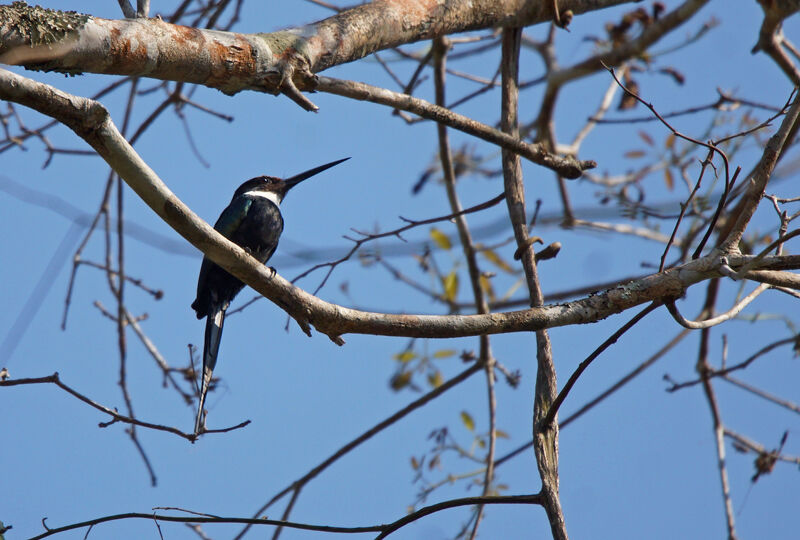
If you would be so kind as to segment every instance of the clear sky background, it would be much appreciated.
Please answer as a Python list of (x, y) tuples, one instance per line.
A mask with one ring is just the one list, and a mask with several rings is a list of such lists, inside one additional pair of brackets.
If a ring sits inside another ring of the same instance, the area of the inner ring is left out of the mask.
[[(195, 445), (168, 433), (137, 430), (158, 479), (153, 488), (141, 459), (120, 424), (98, 428), (108, 418), (51, 385), (0, 388), (0, 520), (13, 526), (6, 538), (26, 538), (42, 531), (42, 517), (52, 527), (109, 514), (176, 507), (223, 516), (249, 517), (267, 500), (353, 438), (421, 395), (410, 388), (394, 393), (387, 384), (409, 340), (348, 335), (342, 348), (321, 334), (308, 338), (274, 305), (264, 299), (227, 321), (217, 372), (222, 384), (208, 399), (210, 428), (253, 420), (244, 430), (203, 436)], [(450, 213), (442, 185), (432, 181), (416, 196), (410, 189), (436, 156), (436, 128), (430, 121), (408, 126), (384, 107), (321, 93), (310, 96), (321, 111), (307, 114), (286, 98), (248, 92), (232, 97), (197, 87), (191, 99), (236, 119), (229, 123), (192, 108), (183, 109), (191, 140), (174, 112), (167, 112), (134, 146), (181, 200), (212, 224), (242, 180), (261, 174), (287, 176), (345, 156), (353, 158), (292, 191), (283, 205), (285, 232), (271, 265), (288, 278), (349, 248), (349, 230), (389, 230), (403, 225), (398, 216), (421, 219)], [(636, 381), (563, 430), (560, 444), (561, 497), (572, 538), (724, 538), (726, 534), (709, 409), (699, 387), (667, 394), (664, 373), (679, 381), (693, 378), (699, 335), (691, 335)], [(79, 270), (66, 331), (59, 330), (73, 252), (85, 230), (82, 219), (95, 213), (109, 169), (100, 158), (58, 155), (48, 164), (40, 141), (28, 139), (24, 149), (0, 153), (1, 290), (0, 339), (5, 339), (0, 362), (15, 379), (59, 373), (63, 381), (100, 403), (123, 410), (115, 326), (91, 304), (116, 309), (101, 272), (85, 267)], [(468, 410), (482, 434), (488, 426), (485, 380), (477, 375), (375, 437), (325, 471), (300, 494), (291, 520), (343, 526), (382, 524), (402, 517), (420, 490), (409, 461), (431, 450), (430, 432), (445, 426), (468, 449), (474, 436), (460, 421), (460, 412)], [(764, 54), (750, 55), (763, 15), (754, 0), (716, 0), (689, 23), (654, 46), (652, 52), (667, 51), (712, 19), (718, 23), (697, 43), (659, 58), (658, 67), (675, 66), (687, 79), (681, 87), (662, 74), (637, 74), (642, 94), (663, 113), (716, 100), (718, 88), (780, 107), (790, 95), (791, 83)], [(201, 256), (126, 190), (125, 220), (157, 236), (126, 237), (126, 273), (165, 293), (160, 302), (128, 285), (128, 309), (148, 316), (141, 326), (173, 367), (187, 364), (187, 343), (202, 344), (203, 325), (191, 311)], [(534, 234), (564, 244), (558, 259), (541, 264), (542, 288), (549, 293), (650, 271), (640, 263), (657, 264), (662, 244), (542, 225)], [(738, 455), (728, 443), (728, 465), (741, 538), (796, 538), (800, 523), (797, 469), (782, 463), (751, 487), (754, 455)], [(443, 313), (441, 306), (397, 281), (381, 267), (365, 267), (355, 260), (338, 267), (318, 296), (343, 305), (390, 312)], [(680, 329), (662, 309), (643, 321), (589, 369), (561, 409), (565, 418), (669, 341)], [(494, 356), (523, 379), (517, 390), (498, 382), (498, 427), (511, 436), (497, 441), (500, 456), (529, 440), (536, 358), (533, 335), (493, 336)], [(162, 384), (160, 370), (131, 332), (129, 336), (128, 379), (137, 418), (190, 431), (195, 408)], [(787, 453), (800, 454), (799, 417), (719, 382), (716, 386), (724, 419), (730, 428), (772, 448), (788, 429)], [(741, 361), (768, 342), (792, 335), (798, 304), (780, 293), (765, 293), (745, 313), (789, 316), (761, 322), (735, 321), (715, 333), (711, 357), (718, 362), (723, 331), (729, 336), (729, 362)], [(580, 158), (598, 160), (598, 170), (618, 175), (639, 165), (624, 153), (645, 147), (637, 132), (645, 131), (661, 146), (668, 132), (651, 123), (598, 127), (585, 142)], [(633, 312), (592, 325), (551, 331), (560, 384), (595, 347), (632, 316)], [(306, 2), (246, 2), (237, 32), (267, 32), (328, 17), (329, 12)], [(569, 87), (560, 97), (556, 113), (559, 138), (568, 142), (596, 108), (610, 76), (600, 73)], [(488, 507), (480, 538), (549, 538), (549, 527), (539, 506)], [(797, 402), (800, 367), (785, 346), (747, 370), (747, 381)], [(635, 4), (578, 17), (557, 39), (560, 65), (577, 63), (593, 52), (586, 35), (604, 36), (603, 27)], [(497, 468), (497, 480), (508, 494), (535, 493), (540, 486), (531, 450)], [(424, 518), (397, 534), (397, 538), (452, 538), (470, 513), (463, 507)], [(557, 215), (560, 208), (552, 172), (523, 162), (529, 206), (541, 197), (543, 215)], [(114, 79), (96, 75), (72, 77), (15, 70), (77, 95), (90, 96)], [(325, 75), (397, 88), (372, 57), (326, 71)], [(124, 521), (97, 526), (89, 538), (159, 538), (152, 521)], [(500, 178), (465, 177), (458, 184), (464, 207), (486, 201), (503, 191)], [(99, 17), (120, 18), (116, 1), (40, 1), (46, 7), (79, 10)], [(457, 110), (489, 124), (499, 117), (498, 89)], [(648, 200), (676, 203), (687, 195), (681, 181), (670, 194), (659, 174), (645, 178)], [(450, 452), (428, 477), (434, 481), (475, 470), (477, 465)], [(498, 50), (449, 66), (486, 77), (494, 74)], [(70, 205), (67, 216), (25, 200), (19, 186), (49, 194)], [(477, 350), (477, 339), (416, 342), (416, 351)], [(495, 169), (500, 163), (496, 148), (451, 130), (452, 146), (473, 145)], [(131, 125), (138, 126), (164, 98), (162, 90), (138, 97)], [(677, 128), (703, 139), (713, 115), (707, 113), (674, 121)], [(596, 207), (600, 188), (570, 183), (576, 209)], [(542, 87), (537, 85), (521, 95), (521, 117), (528, 122), (539, 109)], [(463, 482), (434, 491), (426, 503), (480, 493)], [(100, 99), (121, 126), (128, 88)], [(468, 218), (474, 228), (504, 222), (504, 204)], [(55, 146), (83, 149), (87, 146), (64, 127), (47, 132)], [(406, 253), (388, 259), (414, 278), (435, 287)], [(537, 54), (523, 54), (521, 80), (536, 78), (544, 71)], [(758, 159), (759, 148), (751, 140), (735, 157), (746, 173)], [(447, 380), (466, 368), (455, 356), (435, 361)], [(162, 524), (164, 539), (199, 538), (184, 525)], [(770, 192), (797, 197), (797, 175), (787, 175)], [(703, 286), (693, 289), (681, 306), (687, 317), (697, 313)], [(455, 98), (475, 89), (475, 84), (449, 77), (448, 93)], [(233, 538), (241, 526), (204, 526), (211, 538)], [(85, 258), (103, 261), (103, 236), (94, 234)], [(491, 227), (479, 240), (488, 245), (506, 240), (508, 231)], [(285, 529), (282, 539), (321, 538), (324, 534)], [(441, 267), (450, 268), (460, 257), (457, 251), (435, 255)], [(29, 128), (44, 123), (43, 117), (17, 106)], [(428, 227), (404, 235), (411, 243), (430, 241)], [(766, 230), (777, 222), (768, 207), (756, 217)], [(314, 291), (323, 274), (318, 271), (298, 284)], [(151, 12), (171, 12), (174, 2), (152, 1)], [(526, 28), (527, 35), (543, 40), (547, 25)], [(495, 286), (504, 292), (517, 278), (500, 275)], [(415, 66), (393, 62), (406, 81)], [(375, 245), (390, 255), (399, 242), (388, 240)], [(724, 307), (738, 285), (723, 283)], [(432, 101), (430, 79), (416, 94)], [(264, 538), (272, 528), (258, 528), (246, 538)], [(800, 36), (796, 22), (785, 28), (791, 38)], [(439, 227), (455, 240), (455, 228), (446, 222)], [(464, 274), (460, 300), (471, 298)], [(266, 512), (279, 519), (285, 501)], [(154, 88), (158, 81), (141, 80), (140, 89)], [(602, 219), (623, 222), (613, 209)], [(58, 538), (84, 538), (84, 529)], [(425, 51), (427, 41), (407, 48)], [(31, 319), (22, 335), (19, 320)], [(298, 255), (312, 250), (312, 263)], [(238, 303), (254, 296), (245, 289)], [(513, 248), (500, 251), (510, 261)], [(641, 107), (627, 115), (646, 115)]]

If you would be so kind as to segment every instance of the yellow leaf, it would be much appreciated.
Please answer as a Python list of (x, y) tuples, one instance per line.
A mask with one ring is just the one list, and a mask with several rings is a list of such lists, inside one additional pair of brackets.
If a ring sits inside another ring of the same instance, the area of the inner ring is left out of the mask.
[(442, 385), (443, 381), (443, 376), (442, 378), (441, 372), (437, 371), (436, 372), (428, 375), (428, 382), (432, 388), (437, 388)]
[(671, 133), (665, 140), (665, 148), (668, 149), (672, 149), (674, 145), (674, 143), (676, 139), (675, 135)]
[(463, 410), (460, 414), (462, 421), (467, 429), (473, 432), (475, 428), (475, 424), (473, 419), (469, 413)]
[(445, 299), (451, 302), (455, 301), (457, 295), (459, 284), (458, 276), (455, 271), (451, 271), (443, 280), (444, 295)]
[(490, 301), (494, 301), (496, 298), (496, 296), (490, 280), (486, 275), (482, 274), (479, 277), (479, 283), (481, 288), (488, 296)]
[(443, 349), (437, 351), (432, 354), (433, 358), (441, 359), (442, 358), (448, 358), (456, 355), (456, 351), (451, 349)]
[(416, 352), (409, 350), (400, 353), (394, 354), (393, 359), (402, 363), (406, 363), (412, 360), (417, 357)]
[(495, 434), (497, 438), (511, 439), (510, 438), (510, 437), (507, 433), (503, 431), (498, 429), (499, 430), (495, 430)]
[(493, 250), (490, 249), (486, 249), (481, 251), (481, 252), (489, 261), (502, 270), (508, 273), (513, 273), (514, 271), (510, 265), (504, 260)]
[(674, 181), (673, 176), (669, 168), (665, 168), (664, 171), (664, 178), (666, 186), (670, 191), (672, 191), (674, 187)]
[(430, 236), (440, 249), (449, 250), (452, 248), (452, 244), (448, 236), (437, 228), (433, 227), (430, 231)]

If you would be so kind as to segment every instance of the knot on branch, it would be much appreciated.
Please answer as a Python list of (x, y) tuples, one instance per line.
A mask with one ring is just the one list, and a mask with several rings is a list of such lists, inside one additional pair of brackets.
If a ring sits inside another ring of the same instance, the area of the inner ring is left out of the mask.
[(298, 86), (307, 89), (311, 90), (315, 89), (318, 83), (318, 79), (316, 75), (310, 72), (306, 66), (298, 70), (290, 60), (283, 59), (272, 68), (266, 72), (264, 78), (265, 86), (265, 90), (276, 95), (283, 94), (307, 111), (316, 112), (319, 108), (301, 92)]
[(556, 159), (560, 160), (551, 167), (566, 179), (574, 180), (579, 178), (583, 175), (584, 171), (592, 169), (597, 167), (597, 162), (593, 160), (579, 160), (571, 156), (564, 156)]

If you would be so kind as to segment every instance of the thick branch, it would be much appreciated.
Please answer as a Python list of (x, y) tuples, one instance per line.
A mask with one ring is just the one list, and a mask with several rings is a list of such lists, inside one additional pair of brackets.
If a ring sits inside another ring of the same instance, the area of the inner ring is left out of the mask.
[[(119, 133), (103, 107), (97, 102), (71, 95), (7, 71), (0, 69), (0, 98), (28, 106), (65, 124), (90, 144), (156, 214), (193, 245), (227, 270), (284, 309), (310, 334), (310, 324), (337, 341), (340, 335), (348, 333), (417, 337), (446, 338), (538, 330), (567, 325), (595, 322), (638, 305), (659, 299), (680, 297), (688, 287), (706, 279), (721, 276), (719, 260), (704, 257), (659, 274), (650, 275), (570, 303), (537, 307), (525, 310), (477, 315), (411, 315), (368, 312), (348, 308), (326, 302), (296, 287), (255, 260), (239, 247), (226, 239), (196, 215), (176, 197)], [(764, 258), (754, 270), (787, 270), (800, 268), (800, 256), (773, 256)], [(726, 262), (735, 269), (750, 261), (753, 257), (729, 255)]]
[[(198, 29), (168, 23), (156, 18), (113, 20), (22, 5), (0, 6), (0, 63), (24, 65), (31, 68), (76, 73), (86, 72), (150, 77), (205, 85), (231, 94), (244, 90), (286, 94), (310, 110), (313, 106), (296, 90), (312, 90), (315, 85), (314, 73), (361, 58), (380, 50), (448, 34), (510, 25), (523, 26), (551, 20), (552, 14), (548, 0), (446, 0), (442, 2), (383, 0), (364, 4), (313, 24), (271, 33), (246, 34)], [(597, 10), (632, 1), (628, 0), (561, 0), (560, 9), (580, 13)]]

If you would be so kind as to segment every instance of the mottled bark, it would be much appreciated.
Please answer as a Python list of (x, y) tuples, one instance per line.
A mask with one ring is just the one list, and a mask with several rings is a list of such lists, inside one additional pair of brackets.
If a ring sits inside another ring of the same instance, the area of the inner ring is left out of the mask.
[[(168, 23), (158, 18), (111, 20), (29, 6), (19, 3), (0, 7), (0, 63), (22, 65), (32, 69), (50, 70), (75, 74), (86, 72), (138, 76), (200, 84), (231, 94), (244, 90), (289, 94), (295, 100), (295, 89), (314, 90), (316, 83), (316, 73), (336, 65), (357, 60), (379, 50), (447, 34), (508, 25), (523, 26), (547, 21), (552, 17), (550, 0), (448, 0), (441, 2), (426, 0), (379, 0), (343, 12), (316, 23), (271, 33), (246, 34), (197, 29)], [(571, 10), (576, 13), (598, 10), (633, 0), (561, 0), (561, 11)]]

